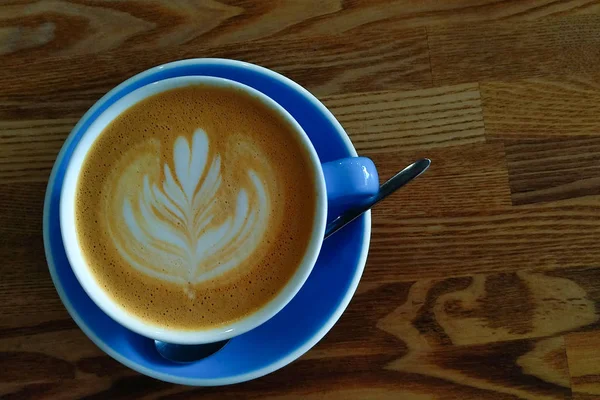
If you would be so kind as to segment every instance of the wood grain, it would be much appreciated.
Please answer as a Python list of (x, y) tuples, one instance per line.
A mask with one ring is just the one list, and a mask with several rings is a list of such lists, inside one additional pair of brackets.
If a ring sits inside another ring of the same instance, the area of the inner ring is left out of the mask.
[(429, 150), (406, 150), (389, 147), (384, 152), (370, 153), (370, 157), (376, 162), (382, 181), (392, 176), (399, 168), (421, 157), (430, 157), (436, 161), (424, 176), (410, 184), (409, 189), (392, 194), (391, 202), (382, 203), (373, 212), (374, 224), (383, 223), (387, 224), (402, 223), (406, 218), (423, 217), (434, 217), (465, 215), (470, 213), (479, 214), (484, 211), (507, 210), (511, 205), (511, 195), (503, 145), (499, 143), (482, 143), (446, 148), (433, 148)]
[(600, 37), (600, 15), (599, 14), (581, 15), (519, 23), (504, 22), (476, 25), (461, 25), (432, 27), (428, 32), (433, 80), (435, 85), (475, 81), (498, 80), (508, 81), (549, 76), (567, 76), (597, 80), (598, 74), (597, 66), (600, 55), (598, 48)]
[[(5, 399), (345, 399), (600, 399), (600, 180), (600, 73), (600, 2), (592, 0), (453, 0), (444, 2), (405, 0), (247, 1), (165, 1), (13, 0), (0, 4), (0, 186), (0, 398)], [(52, 286), (44, 256), (41, 229), (43, 198), (50, 170), (66, 136), (84, 112), (115, 84), (153, 65), (189, 57), (227, 57), (261, 64), (289, 76), (318, 96), (341, 122), (360, 153), (374, 159), (382, 181), (419, 156), (433, 159), (430, 171), (374, 209), (371, 251), (359, 289), (340, 321), (319, 344), (293, 364), (255, 381), (219, 388), (191, 388), (164, 383), (138, 374), (106, 356), (74, 325)]]
[(171, 3), (158, 0), (141, 2), (100, 2), (48, 1), (42, 2), (20, 1), (5, 3), (0, 10), (1, 38), (0, 54), (9, 55), (35, 54), (39, 56), (89, 54), (123, 48), (130, 50), (153, 49), (189, 44), (207, 43), (213, 46), (222, 44), (241, 43), (273, 37), (294, 37), (303, 38), (348, 32), (366, 25), (383, 25), (388, 29), (393, 26), (414, 27), (445, 25), (451, 23), (493, 21), (497, 20), (524, 21), (554, 16), (595, 14), (600, 8), (594, 0), (572, 0), (557, 2), (552, 0), (499, 2), (492, 0), (455, 0), (443, 3), (434, 1), (415, 2), (410, 0), (370, 1), (313, 0), (282, 2), (270, 0), (260, 2), (211, 0), (202, 2), (182, 1)]
[(527, 204), (542, 201), (551, 201), (571, 199), (583, 196), (592, 196), (600, 194), (600, 138), (596, 137), (586, 138), (577, 138), (567, 140), (545, 139), (530, 141), (510, 141), (505, 144), (507, 165), (509, 172), (513, 204)]
[(421, 90), (398, 92), (370, 92), (357, 94), (353, 93), (324, 97), (324, 101), (349, 134), (356, 147), (364, 154), (374, 154), (402, 150), (423, 149), (485, 142), (480, 93), (477, 84), (466, 84), (461, 85)]
[(486, 82), (481, 84), (481, 93), (483, 101), (483, 110), (486, 127), (486, 136), (490, 138), (515, 139), (556, 138), (569, 138), (575, 136), (597, 136), (600, 129), (600, 91), (596, 81), (589, 81), (585, 79), (565, 78), (560, 80), (542, 79), (534, 79), (510, 82)]
[(448, 216), (409, 217), (401, 214), (402, 210), (397, 206), (397, 217), (380, 218), (376, 213), (374, 219), (374, 229), (369, 260), (369, 273), (364, 276), (364, 280), (404, 280), (419, 277), (438, 277), (448, 275), (464, 275), (489, 271), (516, 271), (529, 268), (565, 268), (591, 265), (600, 255), (594, 244), (600, 237), (600, 230), (595, 220), (599, 209), (595, 206), (586, 207), (563, 205), (540, 209), (526, 208)]
[[(127, 51), (121, 49), (89, 55), (56, 56), (40, 59), (28, 53), (20, 57), (13, 56), (5, 57), (9, 73), (0, 77), (0, 82), (6, 83), (0, 102), (12, 100), (27, 99), (34, 95), (43, 100), (73, 99), (80, 100), (87, 94), (97, 95), (106, 91), (122, 80), (124, 76), (130, 76), (152, 66), (177, 59), (200, 57), (218, 57), (238, 59), (262, 65), (283, 73), (314, 91), (323, 94), (331, 94), (342, 91), (381, 90), (392, 88), (418, 88), (431, 85), (426, 28), (399, 29), (396, 40), (390, 41), (387, 32), (369, 27), (363, 29), (370, 39), (365, 42), (360, 34), (319, 36), (317, 40), (308, 41), (303, 39), (267, 39), (249, 42), (244, 47), (236, 44), (215, 46), (188, 44), (171, 49), (159, 49), (149, 52), (143, 50)], [(31, 87), (30, 80), (44, 73), (50, 75), (48, 79), (39, 82), (37, 87)], [(25, 60), (31, 63), (28, 69), (14, 69)], [(84, 72), (91, 70), (94, 74)]]
[(571, 373), (571, 382), (574, 398), (583, 398), (591, 396), (600, 396), (600, 335), (596, 332), (585, 332), (583, 333), (571, 333), (565, 337), (567, 355), (569, 366)]

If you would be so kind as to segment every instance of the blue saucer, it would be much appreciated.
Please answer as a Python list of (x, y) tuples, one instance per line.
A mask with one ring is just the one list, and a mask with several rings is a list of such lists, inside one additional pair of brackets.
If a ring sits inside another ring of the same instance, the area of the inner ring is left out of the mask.
[(60, 232), (59, 213), (60, 190), (68, 161), (76, 145), (87, 128), (107, 107), (131, 91), (156, 81), (177, 76), (200, 75), (223, 77), (246, 84), (266, 94), (283, 106), (301, 125), (312, 141), (322, 162), (350, 156), (356, 156), (356, 152), (344, 130), (327, 109), (310, 93), (292, 81), (267, 69), (239, 61), (216, 59), (195, 59), (175, 62), (156, 67), (132, 77), (109, 92), (88, 111), (74, 128), (60, 151), (50, 177), (45, 199), (43, 227), (45, 251), (51, 275), (59, 295), (73, 319), (92, 341), (105, 352), (125, 365), (139, 372), (168, 382), (201, 386), (223, 385), (246, 381), (265, 375), (285, 366), (309, 350), (329, 331), (344, 311), (356, 289), (365, 265), (370, 236), (370, 212), (324, 242), (318, 261), (304, 286), (289, 304), (272, 319), (252, 331), (234, 338), (221, 350), (208, 358), (189, 364), (177, 364), (166, 361), (158, 355), (151, 340), (131, 332), (111, 319), (96, 306), (80, 286), (67, 260)]

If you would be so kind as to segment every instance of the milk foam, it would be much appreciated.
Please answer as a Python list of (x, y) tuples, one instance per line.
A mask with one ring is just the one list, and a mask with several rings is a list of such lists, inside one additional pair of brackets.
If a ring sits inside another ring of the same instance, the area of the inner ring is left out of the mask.
[[(221, 156), (210, 152), (209, 138), (204, 130), (197, 128), (190, 139), (180, 135), (174, 142), (172, 153), (173, 170), (167, 161), (162, 167), (162, 179), (157, 179), (148, 160), (160, 152), (150, 150), (136, 154), (117, 181), (115, 193), (121, 193), (112, 200), (121, 213), (124, 223), (109, 217), (107, 222), (116, 248), (122, 257), (138, 270), (153, 277), (177, 283), (187, 283), (196, 284), (237, 267), (255, 251), (265, 234), (270, 206), (270, 196), (257, 172), (251, 169), (247, 171), (249, 186), (238, 188), (232, 213), (216, 224), (215, 208), (218, 193), (223, 181), (221, 170)], [(142, 175), (142, 186), (136, 195), (126, 196), (131, 192), (129, 187), (138, 175)], [(251, 197), (255, 200), (250, 204)]]
[(148, 98), (126, 110), (106, 127), (90, 149), (83, 164), (77, 186), (76, 225), (82, 251), (99, 286), (127, 312), (152, 325), (187, 330), (211, 328), (244, 318), (260, 309), (278, 294), (298, 270), (313, 232), (317, 200), (311, 162), (290, 125), (253, 97), (231, 89), (196, 85), (167, 91)]

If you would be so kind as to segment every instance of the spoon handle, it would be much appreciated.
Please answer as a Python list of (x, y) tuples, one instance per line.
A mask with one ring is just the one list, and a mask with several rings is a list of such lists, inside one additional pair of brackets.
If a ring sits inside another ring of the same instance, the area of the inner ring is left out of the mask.
[(324, 237), (326, 239), (371, 208), (376, 204), (426, 171), (431, 164), (431, 160), (425, 158), (417, 161), (406, 167), (380, 186), (378, 193), (370, 198), (363, 204), (357, 207), (350, 209), (327, 224)]

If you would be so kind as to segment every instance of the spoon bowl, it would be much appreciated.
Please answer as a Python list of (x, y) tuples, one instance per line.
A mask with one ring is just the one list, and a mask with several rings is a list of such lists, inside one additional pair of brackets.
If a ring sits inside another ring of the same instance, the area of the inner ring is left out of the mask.
[(162, 357), (170, 361), (178, 363), (187, 363), (203, 359), (215, 353), (223, 348), (230, 340), (221, 341), (207, 344), (195, 345), (185, 345), (173, 344), (155, 340), (155, 348)]

